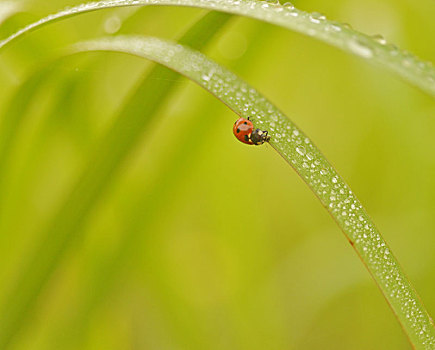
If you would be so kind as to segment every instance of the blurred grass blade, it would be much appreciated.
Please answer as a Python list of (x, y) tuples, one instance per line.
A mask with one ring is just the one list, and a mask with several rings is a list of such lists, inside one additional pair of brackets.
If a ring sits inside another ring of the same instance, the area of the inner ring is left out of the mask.
[(0, 179), (4, 173), (6, 159), (8, 156), (18, 128), (28, 112), (30, 108), (30, 103), (23, 103), (23, 101), (29, 102), (38, 90), (38, 88), (44, 87), (52, 70), (45, 67), (32, 74), (20, 87), (10, 100), (0, 120)]
[[(89, 269), (83, 291), (79, 300), (83, 300), (66, 325), (62, 325), (62, 330), (55, 340), (56, 348), (69, 348), (73, 349), (82, 348), (82, 342), (86, 339), (85, 335), (91, 326), (92, 311), (104, 304), (107, 299), (118, 285), (118, 278), (136, 261), (133, 257), (144, 256), (143, 248), (150, 236), (153, 227), (161, 218), (160, 212), (165, 209), (165, 216), (169, 215), (167, 205), (183, 187), (183, 183), (191, 172), (192, 166), (197, 163), (198, 154), (204, 151), (203, 147), (205, 139), (217, 137), (217, 128), (210, 129), (210, 121), (198, 111), (189, 122), (187, 126), (183, 127), (175, 140), (171, 140), (172, 151), (158, 171), (159, 175), (155, 183), (135, 195), (135, 200), (129, 205), (128, 216), (115, 252), (93, 269)], [(208, 116), (213, 116), (213, 111), (208, 111)], [(196, 137), (191, 137), (193, 131)]]
[[(87, 167), (54, 218), (43, 233), (41, 242), (25, 266), (16, 284), (12, 287), (9, 295), (5, 300), (0, 313), (0, 349), (5, 349), (24, 325), (41, 291), (67, 251), (82, 233), (87, 220), (93, 210), (107, 191), (113, 180), (153, 119), (160, 107), (164, 105), (176, 85), (178, 74), (163, 67), (159, 66), (154, 68), (140, 84), (110, 129), (91, 155)], [(203, 48), (229, 19), (229, 15), (218, 13), (210, 13), (199, 20), (183, 37), (181, 41), (188, 45), (199, 48)]]
[(0, 24), (10, 17), (22, 10), (23, 4), (15, 1), (3, 1), (1, 2), (0, 3)]
[[(19, 137), (19, 133), (22, 127), (28, 120), (31, 115), (32, 105), (42, 97), (37, 94), (56, 84), (53, 78), (56, 74), (55, 73), (60, 67), (63, 60), (58, 60), (49, 64), (44, 64), (44, 67), (40, 67), (34, 72), (20, 85), (9, 100), (4, 110), (0, 116), (0, 211), (0, 233), (5, 223), (4, 210), (10, 199), (9, 195), (10, 191), (7, 180), (11, 166), (10, 162), (13, 157), (13, 151), (17, 144)], [(65, 80), (61, 80), (59, 84), (64, 84)], [(12, 196), (16, 196), (15, 192)]]
[(40, 69), (30, 76), (17, 90), (13, 95), (4, 111), (2, 111), (0, 118), (0, 211), (0, 232), (3, 232), (9, 218), (7, 213), (10, 206), (10, 198), (16, 197), (16, 193), (12, 193), (7, 185), (8, 181), (10, 163), (13, 154), (12, 149), (16, 142), (18, 130), (29, 114), (33, 101), (37, 98), (37, 92), (53, 83), (51, 79), (51, 70), (46, 66)]
[(305, 34), (363, 58), (396, 73), (407, 81), (435, 97), (435, 70), (431, 63), (423, 61), (403, 50), (399, 50), (396, 46), (386, 43), (382, 37), (376, 36), (372, 37), (358, 32), (341, 23), (327, 20), (324, 16), (317, 13), (310, 13), (299, 10), (290, 5), (252, 0), (121, 0), (102, 0), (104, 1), (91, 2), (72, 7), (46, 17), (23, 28), (0, 42), (0, 49), (19, 37), (48, 23), (79, 14), (105, 8), (125, 6), (166, 5), (196, 7), (220, 11), (254, 18)]
[(387, 245), (354, 194), (307, 136), (273, 105), (258, 92), (232, 73), (210, 60), (200, 53), (174, 43), (154, 38), (120, 36), (85, 42), (74, 47), (78, 51), (102, 50), (122, 52), (150, 59), (166, 66), (184, 75), (194, 81), (214, 95), (239, 115), (251, 117), (256, 127), (269, 131), (272, 138), (270, 143), (299, 174), (309, 186), (342, 229), (351, 244), (359, 255), (380, 288), (416, 349), (435, 349), (435, 329), (429, 316)]

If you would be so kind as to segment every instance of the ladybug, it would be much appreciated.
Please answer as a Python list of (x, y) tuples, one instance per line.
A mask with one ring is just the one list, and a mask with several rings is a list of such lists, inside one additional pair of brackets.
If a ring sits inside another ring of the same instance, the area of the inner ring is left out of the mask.
[(253, 123), (248, 119), (240, 117), (234, 124), (233, 128), (233, 132), (236, 138), (240, 141), (246, 144), (253, 145), (260, 145), (270, 140), (270, 136), (268, 135), (268, 131), (263, 131), (259, 129), (254, 129)]

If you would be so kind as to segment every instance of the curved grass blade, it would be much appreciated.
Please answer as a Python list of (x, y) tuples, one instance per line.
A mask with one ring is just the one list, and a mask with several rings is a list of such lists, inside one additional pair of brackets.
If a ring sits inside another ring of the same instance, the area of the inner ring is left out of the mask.
[(155, 5), (196, 7), (245, 16), (260, 20), (308, 35), (348, 52), (352, 53), (389, 70), (394, 72), (405, 80), (435, 97), (435, 70), (431, 63), (423, 61), (403, 50), (398, 49), (395, 45), (387, 44), (384, 39), (377, 36), (371, 37), (356, 31), (343, 24), (328, 20), (322, 15), (307, 12), (296, 9), (292, 6), (286, 6), (275, 3), (252, 0), (103, 0), (79, 5), (48, 16), (23, 28), (0, 42), (0, 49), (21, 36), (46, 24), (82, 13), (94, 11), (99, 9), (126, 6), (136, 6)]
[(269, 131), (271, 137), (270, 144), (298, 173), (316, 195), (337, 223), (366, 266), (381, 290), (399, 320), (415, 349), (435, 349), (435, 329), (432, 321), (384, 240), (356, 197), (347, 185), (308, 137), (281, 112), (258, 92), (235, 75), (199, 53), (181, 45), (155, 38), (121, 36), (85, 42), (74, 47), (78, 51), (102, 50), (122, 52), (150, 59), (174, 70), (194, 81), (218, 98), (240, 116), (250, 117), (256, 127)]
[[(140, 84), (110, 129), (90, 156), (88, 165), (69, 195), (53, 219), (42, 233), (42, 240), (25, 266), (16, 283), (12, 287), (2, 306), (0, 314), (0, 348), (5, 349), (10, 345), (13, 339), (26, 323), (40, 293), (65, 254), (75, 241), (80, 238), (85, 225), (93, 209), (97, 206), (103, 195), (107, 193), (113, 180), (134, 148), (141, 139), (143, 133), (156, 115), (160, 107), (164, 105), (171, 93), (175, 89), (178, 75), (164, 67), (159, 66), (154, 68)], [(202, 48), (209, 43), (217, 32), (230, 19), (229, 15), (218, 13), (210, 13), (201, 19), (187, 31), (181, 40), (188, 45)]]

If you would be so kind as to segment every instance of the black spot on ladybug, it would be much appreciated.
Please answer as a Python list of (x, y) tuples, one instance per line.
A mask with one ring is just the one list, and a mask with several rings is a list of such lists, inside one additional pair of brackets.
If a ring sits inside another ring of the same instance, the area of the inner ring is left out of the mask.
[(239, 133), (240, 131), (241, 130), (237, 128), (236, 132)]
[(247, 123), (248, 122), (244, 122), (245, 126)]
[(248, 135), (244, 135), (245, 141), (249, 141), (249, 139)]

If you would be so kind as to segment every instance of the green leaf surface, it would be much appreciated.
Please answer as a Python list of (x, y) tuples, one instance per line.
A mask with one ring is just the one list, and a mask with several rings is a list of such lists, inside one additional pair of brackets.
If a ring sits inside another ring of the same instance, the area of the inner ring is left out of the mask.
[(27, 26), (0, 42), (0, 49), (21, 36), (46, 24), (82, 13), (108, 8), (126, 6), (136, 6), (155, 5), (196, 7), (221, 11), (253, 18), (270, 23), (305, 34), (363, 58), (395, 73), (407, 81), (435, 97), (435, 70), (431, 63), (423, 61), (408, 52), (399, 49), (394, 45), (389, 44), (380, 36), (372, 37), (358, 32), (352, 29), (347, 25), (327, 20), (324, 16), (317, 13), (310, 13), (296, 9), (291, 5), (250, 0), (107, 0), (103, 1), (91, 2), (72, 7), (46, 17)]
[[(17, 283), (12, 286), (0, 312), (0, 349), (6, 348), (28, 320), (31, 313), (43, 288), (66, 253), (81, 236), (91, 213), (102, 199), (103, 194), (107, 194), (114, 179), (135, 147), (143, 136), (144, 132), (159, 110), (165, 103), (177, 84), (177, 74), (163, 67), (159, 66), (154, 68), (138, 86), (110, 129), (95, 148), (83, 173), (55, 216), (41, 235), (42, 239), (32, 256), (30, 256), (19, 277)], [(186, 44), (200, 49), (210, 42), (216, 33), (229, 19), (229, 15), (217, 13), (211, 13), (205, 16), (186, 33), (181, 40)], [(35, 84), (31, 82), (30, 88)]]
[(415, 349), (435, 349), (435, 329), (432, 321), (420, 301), (415, 291), (405, 276), (387, 244), (354, 194), (309, 138), (280, 111), (257, 91), (228, 70), (210, 60), (205, 56), (182, 45), (154, 38), (120, 36), (85, 42), (74, 47), (78, 51), (88, 51), (97, 50), (122, 52), (146, 58), (167, 66), (194, 81), (214, 95), (240, 116), (250, 117), (256, 127), (269, 131), (271, 137), (270, 144), (298, 173), (312, 190), (340, 227), (370, 272), (402, 325)]

